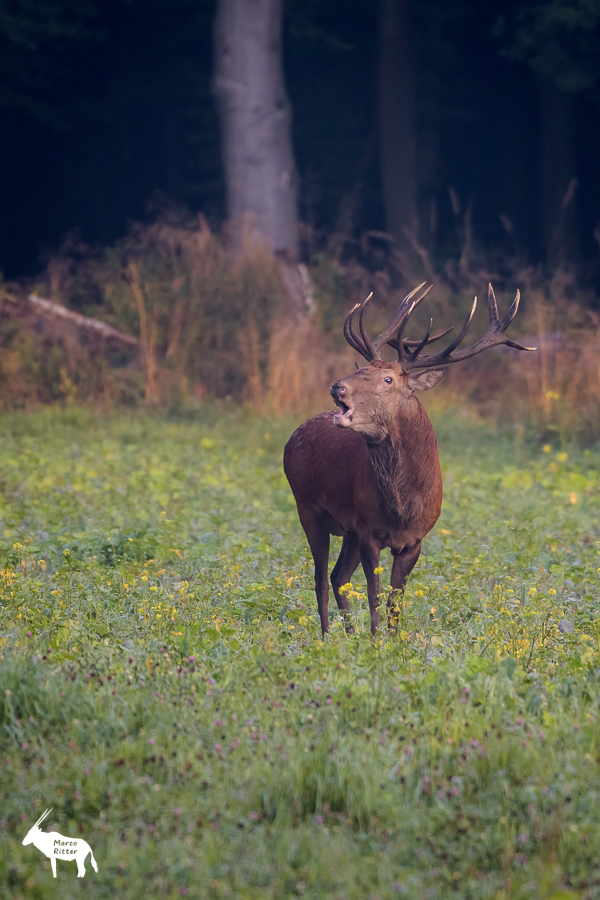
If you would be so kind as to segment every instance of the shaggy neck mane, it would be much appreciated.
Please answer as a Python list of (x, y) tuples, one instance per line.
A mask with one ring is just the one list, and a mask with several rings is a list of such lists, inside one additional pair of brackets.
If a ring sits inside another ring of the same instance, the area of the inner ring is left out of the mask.
[(437, 440), (432, 426), (426, 413), (418, 399), (414, 398), (411, 414), (394, 423), (394, 430), (380, 443), (368, 443), (368, 451), (377, 479), (385, 511), (391, 516), (408, 522), (417, 517), (427, 508), (430, 496), (435, 488), (435, 473), (439, 466), (437, 455)]

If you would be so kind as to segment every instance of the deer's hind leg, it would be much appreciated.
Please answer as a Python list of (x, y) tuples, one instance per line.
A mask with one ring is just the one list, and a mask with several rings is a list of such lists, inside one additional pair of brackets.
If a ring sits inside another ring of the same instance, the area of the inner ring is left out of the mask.
[(346, 534), (343, 538), (341, 550), (331, 575), (331, 582), (338, 607), (341, 611), (347, 633), (353, 633), (354, 629), (350, 622), (349, 607), (349, 601), (345, 594), (340, 593), (340, 588), (348, 583), (360, 563), (360, 553), (358, 536), (354, 534)]
[(329, 598), (328, 566), (329, 562), (330, 530), (326, 519), (313, 510), (299, 507), (298, 510), (301, 523), (306, 535), (313, 557), (315, 573), (315, 590), (319, 615), (321, 623), (322, 634), (326, 634), (329, 630), (328, 606)]

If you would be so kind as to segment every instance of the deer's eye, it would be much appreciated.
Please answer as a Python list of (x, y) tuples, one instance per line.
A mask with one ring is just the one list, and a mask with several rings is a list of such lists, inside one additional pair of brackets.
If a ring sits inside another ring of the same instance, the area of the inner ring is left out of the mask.
[(391, 384), (393, 382), (393, 378), (389, 376), (388, 376), (384, 378), (384, 382), (387, 384)]

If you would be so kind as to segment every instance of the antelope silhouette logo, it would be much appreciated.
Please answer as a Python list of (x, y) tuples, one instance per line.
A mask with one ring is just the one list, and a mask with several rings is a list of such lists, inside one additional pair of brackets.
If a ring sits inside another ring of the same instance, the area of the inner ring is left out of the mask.
[(76, 860), (78, 870), (77, 875), (81, 878), (85, 876), (85, 859), (89, 853), (91, 857), (91, 863), (95, 871), (98, 872), (98, 867), (90, 846), (85, 840), (68, 838), (56, 832), (42, 832), (39, 826), (52, 811), (52, 807), (44, 812), (27, 834), (22, 843), (24, 846), (32, 844), (46, 856), (50, 859), (54, 878), (56, 878), (56, 862), (58, 858), (68, 861)]

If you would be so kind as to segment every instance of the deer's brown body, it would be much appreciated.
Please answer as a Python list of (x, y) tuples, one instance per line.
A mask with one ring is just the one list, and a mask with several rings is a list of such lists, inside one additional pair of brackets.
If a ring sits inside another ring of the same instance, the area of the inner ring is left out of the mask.
[[(372, 634), (378, 628), (380, 583), (378, 573), (380, 550), (390, 548), (393, 558), (388, 610), (396, 592), (403, 592), (407, 577), (418, 560), (422, 541), (439, 517), (442, 500), (442, 483), (436, 436), (428, 417), (414, 392), (432, 388), (444, 375), (444, 367), (501, 342), (528, 350), (504, 338), (504, 331), (517, 312), (519, 295), (502, 323), (498, 320), (495, 297), (489, 288), (490, 327), (485, 337), (467, 350), (452, 354), (464, 337), (476, 305), (457, 339), (439, 355), (420, 357), (421, 349), (443, 335), (430, 339), (431, 325), (423, 341), (404, 341), (404, 328), (414, 307), (426, 294), (409, 304), (417, 289), (405, 299), (387, 329), (372, 342), (363, 327), (364, 303), (360, 319), (360, 337), (351, 325), (356, 306), (346, 319), (345, 333), (349, 343), (371, 363), (333, 385), (330, 391), (339, 411), (324, 413), (302, 424), (291, 437), (284, 451), (284, 469), (297, 503), (300, 521), (306, 533), (315, 564), (315, 589), (323, 634), (328, 631), (328, 570), (330, 535), (343, 537), (341, 552), (330, 577), (338, 606), (346, 618), (350, 604), (339, 588), (348, 583), (360, 562), (366, 575)], [(398, 350), (398, 362), (384, 362), (378, 352), (384, 342)]]
[(293, 434), (285, 449), (284, 468), (296, 500), (301, 523), (306, 533), (315, 563), (315, 585), (322, 630), (328, 631), (328, 570), (330, 535), (343, 536), (342, 550), (330, 578), (339, 610), (348, 610), (348, 600), (338, 590), (349, 581), (361, 561), (365, 572), (373, 631), (378, 627), (379, 577), (374, 571), (379, 565), (380, 550), (390, 548), (394, 559), (391, 578), (392, 589), (402, 590), (408, 575), (419, 557), (422, 540), (441, 515), (442, 483), (435, 433), (418, 398), (414, 397), (395, 421), (388, 437), (378, 443), (367, 442), (358, 431), (336, 426), (334, 412), (325, 413), (306, 422)]

